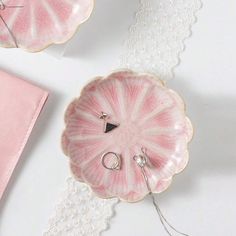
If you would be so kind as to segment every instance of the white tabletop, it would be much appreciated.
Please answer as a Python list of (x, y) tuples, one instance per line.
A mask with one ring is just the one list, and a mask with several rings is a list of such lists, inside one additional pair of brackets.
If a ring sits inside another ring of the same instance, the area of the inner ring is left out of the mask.
[[(181, 57), (181, 63), (175, 71), (175, 78), (168, 82), (168, 86), (176, 90), (185, 98), (188, 114), (192, 120), (195, 127), (195, 136), (190, 148), (190, 163), (184, 172), (176, 177), (168, 190), (159, 196), (161, 208), (167, 217), (177, 228), (196, 236), (235, 236), (236, 206), (235, 202), (236, 192), (236, 74), (236, 32), (235, 28), (236, 16), (236, 2), (232, 0), (203, 0), (204, 6), (198, 14), (198, 23), (194, 25), (192, 37), (186, 41), (186, 50)], [(90, 20), (82, 26), (80, 31), (70, 44), (64, 58), (58, 59), (45, 53), (29, 54), (20, 50), (12, 50), (0, 49), (0, 69), (8, 71), (35, 83), (50, 91), (50, 98), (34, 130), (6, 192), (0, 203), (0, 236), (40, 236), (45, 229), (49, 218), (65, 184), (65, 180), (69, 175), (68, 163), (60, 148), (60, 136), (64, 126), (63, 119), (64, 110), (68, 104), (80, 91), (87, 81), (98, 75), (105, 75), (115, 68), (120, 54), (122, 42), (127, 35), (127, 30), (133, 19), (133, 14), (137, 9), (139, 0), (128, 1), (124, 0), (115, 1), (105, 0), (98, 0), (95, 12)], [(144, 236), (165, 235), (150, 200), (146, 199), (142, 202), (136, 204), (120, 203), (116, 209), (116, 215), (111, 222), (111, 228), (102, 235), (107, 236)]]

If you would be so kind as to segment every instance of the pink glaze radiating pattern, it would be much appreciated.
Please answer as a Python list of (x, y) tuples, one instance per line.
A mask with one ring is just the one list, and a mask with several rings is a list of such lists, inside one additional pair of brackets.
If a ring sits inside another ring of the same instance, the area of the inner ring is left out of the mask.
[(19, 47), (32, 52), (40, 51), (50, 45), (63, 43), (69, 40), (75, 33), (79, 25), (86, 21), (89, 17), (94, 7), (94, 0), (0, 0), (0, 46), (5, 47)]
[[(134, 155), (142, 154), (141, 149), (142, 147), (146, 149), (150, 164), (150, 168), (146, 168), (147, 173), (152, 191), (156, 193), (162, 192), (170, 185), (173, 175), (178, 173), (184, 169), (188, 161), (188, 155), (187, 144), (191, 140), (193, 132), (192, 126), (190, 121), (185, 114), (185, 107), (181, 98), (173, 91), (165, 87), (161, 81), (153, 75), (147, 74), (138, 74), (131, 71), (124, 70), (113, 73), (105, 78), (97, 78), (86, 86), (82, 92), (80, 97), (72, 102), (69, 106), (66, 112), (65, 117), (66, 128), (62, 137), (62, 145), (65, 154), (70, 157), (71, 169), (77, 179), (90, 185), (93, 191), (99, 196), (104, 198), (117, 197), (125, 201), (134, 202), (142, 199), (148, 192), (147, 188), (139, 167), (133, 160)], [(115, 152), (121, 156), (122, 162), (120, 170), (107, 170), (101, 163), (101, 156), (107, 152)], [(109, 122), (119, 124), (118, 128), (104, 134), (103, 125), (103, 120), (99, 119), (102, 111), (109, 115)]]

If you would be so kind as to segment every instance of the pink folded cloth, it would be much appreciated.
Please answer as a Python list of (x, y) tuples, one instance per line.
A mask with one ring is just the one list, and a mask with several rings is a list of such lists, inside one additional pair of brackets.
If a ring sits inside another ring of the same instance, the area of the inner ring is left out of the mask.
[(45, 103), (48, 96), (48, 92), (25, 81), (16, 77), (0, 71), (0, 200), (5, 189), (14, 169), (25, 146), (34, 125)]

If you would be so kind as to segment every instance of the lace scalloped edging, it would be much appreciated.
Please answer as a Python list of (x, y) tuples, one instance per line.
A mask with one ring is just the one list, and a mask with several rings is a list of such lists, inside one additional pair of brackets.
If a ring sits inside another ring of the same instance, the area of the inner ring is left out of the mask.
[(128, 39), (124, 43), (124, 50), (120, 58), (120, 66), (123, 68), (129, 68), (137, 71), (153, 73), (163, 80), (168, 80), (173, 77), (175, 67), (180, 63), (180, 54), (185, 50), (185, 40), (191, 36), (191, 30), (193, 25), (197, 20), (196, 14), (200, 9), (202, 5), (201, 0), (140, 0), (140, 7), (136, 15), (136, 22), (130, 27)]
[(48, 230), (42, 235), (47, 236), (96, 236), (98, 235), (109, 227), (109, 220), (113, 217), (114, 213), (114, 208), (118, 201), (117, 199), (102, 199), (94, 195), (88, 186), (75, 180), (73, 177), (67, 179), (67, 185), (63, 195), (60, 201), (56, 206), (54, 214), (49, 221)]

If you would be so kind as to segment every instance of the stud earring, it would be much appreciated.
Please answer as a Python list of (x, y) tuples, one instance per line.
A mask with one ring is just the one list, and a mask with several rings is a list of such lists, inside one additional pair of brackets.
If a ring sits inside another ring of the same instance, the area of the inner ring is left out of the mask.
[(118, 124), (116, 124), (108, 122), (107, 119), (109, 119), (109, 117), (107, 113), (101, 112), (101, 116), (99, 118), (103, 120), (104, 120), (104, 133), (107, 133), (115, 129), (120, 125)]

